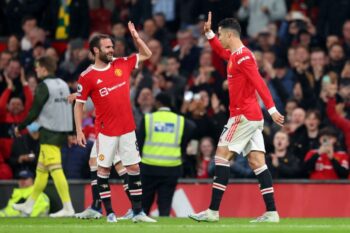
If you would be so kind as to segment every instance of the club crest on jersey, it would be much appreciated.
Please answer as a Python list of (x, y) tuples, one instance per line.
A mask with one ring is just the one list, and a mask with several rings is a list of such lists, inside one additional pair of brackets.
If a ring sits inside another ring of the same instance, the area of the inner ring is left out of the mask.
[(105, 156), (102, 154), (101, 153), (98, 157), (99, 160), (102, 161), (103, 161)]
[(122, 70), (118, 68), (117, 69), (116, 68), (114, 72), (117, 77), (121, 77), (122, 75)]

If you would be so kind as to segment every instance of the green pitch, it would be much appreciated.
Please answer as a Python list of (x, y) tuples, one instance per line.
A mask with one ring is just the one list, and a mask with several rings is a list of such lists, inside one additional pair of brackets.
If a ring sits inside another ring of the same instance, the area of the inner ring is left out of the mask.
[(135, 224), (130, 221), (120, 221), (117, 223), (107, 223), (105, 218), (98, 220), (80, 220), (72, 218), (57, 219), (45, 218), (0, 218), (0, 233), (63, 233), (65, 232), (74, 233), (147, 233), (208, 233), (212, 232), (223, 233), (229, 232), (270, 233), (276, 232), (281, 233), (286, 233), (291, 232), (295, 233), (314, 232), (320, 233), (323, 232), (331, 233), (344, 232), (350, 232), (350, 219), (341, 218), (295, 219), (284, 219), (278, 224), (267, 223), (261, 224), (250, 224), (249, 219), (225, 218), (221, 219), (219, 223), (199, 223), (189, 219), (181, 218), (159, 218), (157, 223), (152, 224), (142, 223)]

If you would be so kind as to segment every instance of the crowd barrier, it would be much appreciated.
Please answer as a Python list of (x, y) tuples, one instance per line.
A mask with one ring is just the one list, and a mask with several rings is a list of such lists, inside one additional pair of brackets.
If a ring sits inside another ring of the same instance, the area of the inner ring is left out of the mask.
[[(350, 217), (350, 184), (349, 180), (339, 181), (282, 180), (275, 182), (274, 187), (277, 207), (281, 217)], [(221, 205), (220, 214), (223, 217), (255, 217), (264, 212), (264, 206), (257, 181), (251, 180), (233, 180), (228, 186)], [(206, 209), (209, 205), (211, 193), (211, 180), (185, 180), (180, 180), (173, 199), (171, 215), (178, 217), (185, 217), (190, 213), (200, 211)], [(77, 211), (80, 211), (91, 204), (91, 188), (88, 181), (70, 180), (70, 191), (74, 206)], [(130, 204), (124, 191), (121, 183), (117, 181), (113, 181), (111, 185), (113, 206), (118, 216), (125, 213), (130, 208)], [(11, 193), (12, 189), (16, 186), (16, 181), (4, 181), (0, 183), (0, 209), (4, 206)], [(51, 212), (55, 211), (61, 208), (60, 202), (54, 186), (51, 182), (45, 191), (49, 196), (51, 200)], [(157, 207), (155, 204), (152, 208), (151, 215), (158, 216)]]

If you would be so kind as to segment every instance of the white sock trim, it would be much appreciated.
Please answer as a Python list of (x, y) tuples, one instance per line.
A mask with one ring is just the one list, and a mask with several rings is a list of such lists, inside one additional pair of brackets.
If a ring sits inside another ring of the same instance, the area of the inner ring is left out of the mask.
[(267, 166), (266, 164), (261, 167), (254, 170), (255, 175), (259, 175), (260, 174), (269, 168)]

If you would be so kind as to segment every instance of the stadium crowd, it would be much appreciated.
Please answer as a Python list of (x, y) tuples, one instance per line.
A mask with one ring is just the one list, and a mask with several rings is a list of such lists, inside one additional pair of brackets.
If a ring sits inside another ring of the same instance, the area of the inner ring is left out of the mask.
[[(349, 177), (350, 127), (350, 1), (262, 0), (113, 0), (89, 1), (85, 0), (63, 1), (28, 0), (24, 1), (0, 1), (0, 35), (3, 39), (0, 55), (0, 179), (17, 178), (21, 170), (27, 169), (35, 173), (36, 161), (38, 156), (40, 125), (33, 123), (22, 132), (23, 137), (15, 138), (13, 128), (24, 120), (33, 102), (33, 94), (39, 81), (35, 73), (35, 60), (44, 55), (54, 58), (58, 64), (56, 74), (68, 83), (72, 93), (76, 92), (78, 77), (92, 62), (87, 45), (89, 37), (96, 33), (108, 33), (114, 38), (115, 57), (127, 56), (136, 50), (126, 27), (127, 21), (132, 20), (140, 31), (140, 35), (154, 54), (136, 70), (130, 78), (131, 97), (137, 129), (141, 126), (144, 114), (152, 112), (155, 107), (155, 96), (161, 92), (171, 95), (172, 110), (183, 115), (195, 124), (190, 141), (183, 149), (183, 178), (210, 178), (213, 174), (214, 164), (213, 159), (217, 141), (228, 118), (228, 91), (225, 64), (211, 49), (203, 33), (203, 27), (208, 10), (213, 12), (213, 30), (221, 19), (228, 17), (236, 17), (241, 21), (245, 45), (253, 50), (261, 74), (272, 94), (278, 110), (285, 115), (286, 121), (283, 128), (273, 124), (266, 111), (264, 134), (266, 145), (266, 160), (274, 178), (345, 179)], [(76, 137), (73, 131), (62, 150), (62, 163), (67, 179), (89, 179), (89, 152), (95, 139), (93, 104), (89, 103), (85, 109), (83, 125), (88, 144), (84, 149), (76, 144)], [(241, 154), (231, 164), (231, 178), (253, 178), (254, 174)]]

